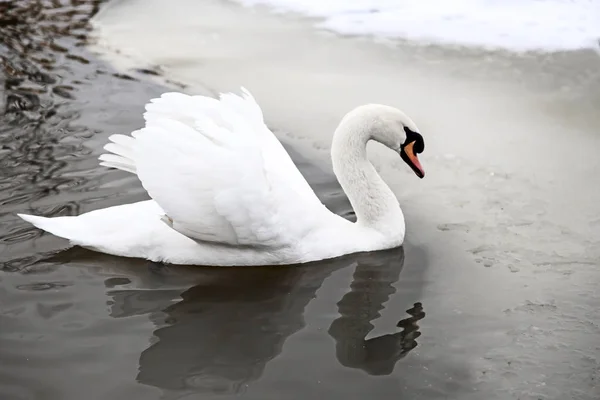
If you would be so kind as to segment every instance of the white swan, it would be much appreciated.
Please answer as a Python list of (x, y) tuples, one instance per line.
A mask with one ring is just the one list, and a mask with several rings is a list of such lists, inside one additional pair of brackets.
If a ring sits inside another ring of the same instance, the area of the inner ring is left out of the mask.
[(152, 261), (179, 264), (226, 266), (293, 264), (331, 258), (351, 253), (379, 250), (401, 246), (405, 235), (404, 217), (396, 198), (367, 159), (366, 148), (368, 140), (375, 140), (398, 152), (420, 178), (425, 175), (416, 155), (424, 150), (424, 142), (414, 122), (398, 109), (383, 105), (363, 105), (349, 112), (342, 120), (334, 133), (331, 152), (334, 171), (357, 216), (357, 222), (353, 223), (329, 211), (318, 199), (275, 136), (264, 123), (262, 111), (250, 93), (242, 88), (243, 95), (222, 94), (219, 99), (168, 92), (146, 104), (145, 127), (129, 135), (111, 135), (105, 149), (111, 153), (100, 155), (101, 165), (136, 173), (152, 200), (91, 211), (82, 215), (50, 218), (18, 214), (22, 218), (39, 228), (69, 240), (71, 244), (118, 256), (144, 258)]

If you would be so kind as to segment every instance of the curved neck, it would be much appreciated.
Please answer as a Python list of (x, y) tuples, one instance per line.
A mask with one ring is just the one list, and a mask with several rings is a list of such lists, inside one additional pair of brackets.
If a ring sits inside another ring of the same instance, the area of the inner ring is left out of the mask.
[(388, 186), (379, 175), (367, 157), (366, 143), (373, 138), (374, 125), (360, 117), (344, 118), (335, 132), (332, 143), (331, 154), (334, 173), (347, 196), (357, 216), (357, 224), (375, 229), (387, 235), (398, 234), (404, 235), (404, 217), (396, 197)]

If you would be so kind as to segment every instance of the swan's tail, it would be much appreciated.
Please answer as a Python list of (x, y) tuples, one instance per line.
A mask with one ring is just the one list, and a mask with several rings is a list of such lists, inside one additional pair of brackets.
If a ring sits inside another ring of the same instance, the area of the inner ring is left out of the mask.
[[(145, 201), (95, 210), (76, 216), (45, 217), (23, 214), (16, 214), (22, 219), (40, 229), (62, 238), (69, 240), (70, 244), (111, 254), (130, 256), (143, 256), (148, 244), (165, 230), (170, 231), (160, 219), (164, 212), (153, 200)], [(123, 228), (124, 224), (128, 225), (129, 230)], [(141, 248), (142, 253), (137, 252)]]
[(16, 214), (21, 218), (38, 228), (48, 232), (56, 236), (64, 238), (72, 241), (81, 236), (82, 232), (79, 221), (77, 221), (77, 217), (70, 216), (56, 217), (50, 218), (24, 214)]

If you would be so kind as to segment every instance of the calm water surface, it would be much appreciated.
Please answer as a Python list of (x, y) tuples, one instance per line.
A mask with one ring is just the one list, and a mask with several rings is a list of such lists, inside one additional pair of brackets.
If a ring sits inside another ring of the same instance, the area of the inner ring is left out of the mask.
[[(131, 132), (142, 124), (143, 104), (166, 89), (143, 79), (154, 70), (138, 70), (123, 76), (90, 54), (85, 47), (89, 21), (101, 1), (0, 1), (0, 82), (2, 86), (0, 136), (0, 399), (220, 399), (238, 397), (260, 400), (321, 398), (332, 399), (596, 399), (600, 369), (596, 356), (600, 347), (598, 321), (567, 320), (551, 303), (526, 302), (513, 309), (493, 308), (494, 297), (468, 297), (478, 278), (457, 276), (461, 266), (455, 255), (408, 242), (403, 249), (348, 256), (331, 261), (279, 268), (199, 268), (175, 267), (103, 255), (75, 248), (64, 251), (65, 241), (39, 231), (14, 216), (17, 211), (45, 215), (74, 215), (95, 209), (148, 198), (134, 175), (98, 167), (97, 157), (110, 134)], [(351, 220), (355, 216), (331, 173), (323, 171), (289, 148), (289, 152), (327, 207)], [(586, 313), (595, 304), (589, 296), (580, 300)]]

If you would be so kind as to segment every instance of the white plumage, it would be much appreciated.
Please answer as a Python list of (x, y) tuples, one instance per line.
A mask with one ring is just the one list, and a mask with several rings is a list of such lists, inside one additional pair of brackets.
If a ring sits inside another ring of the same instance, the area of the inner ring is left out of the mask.
[[(146, 105), (145, 127), (128, 135), (115, 134), (109, 137), (110, 142), (104, 147), (108, 153), (100, 155), (101, 165), (136, 174), (152, 200), (98, 210), (75, 217), (48, 218), (19, 214), (23, 219), (76, 245), (111, 254), (179, 264), (220, 265), (254, 265), (298, 263), (333, 257), (352, 252), (382, 249), (401, 245), (404, 235), (404, 219), (395, 198), (367, 161), (352, 157), (355, 139), (365, 136), (364, 145), (372, 138), (399, 150), (403, 137), (401, 126), (414, 125), (404, 114), (387, 106), (363, 106), (348, 114), (336, 133), (347, 148), (345, 171), (335, 171), (354, 182), (350, 184), (368, 194), (372, 189), (371, 204), (365, 204), (348, 192), (354, 207), (379, 208), (396, 221), (382, 221), (372, 217), (362, 220), (352, 223), (328, 211), (318, 199), (281, 144), (265, 124), (260, 107), (249, 92), (242, 88), (243, 95), (222, 94), (219, 99), (175, 93), (166, 93)], [(381, 129), (380, 121), (390, 124), (389, 129)], [(391, 125), (396, 120), (402, 122), (392, 131)], [(349, 184), (341, 179), (342, 187)]]

